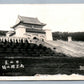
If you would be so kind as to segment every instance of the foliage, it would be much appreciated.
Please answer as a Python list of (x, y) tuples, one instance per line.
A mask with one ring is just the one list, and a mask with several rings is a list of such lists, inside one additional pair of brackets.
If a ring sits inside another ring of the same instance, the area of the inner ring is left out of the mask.
[(60, 40), (59, 39), (63, 40), (67, 40), (68, 36), (71, 36), (72, 38), (72, 40), (77, 41), (84, 41), (84, 32), (72, 32), (74, 33), (70, 32), (72, 33), (66, 32), (54, 32), (52, 33), (53, 37), (53, 40), (58, 40), (56, 39)]

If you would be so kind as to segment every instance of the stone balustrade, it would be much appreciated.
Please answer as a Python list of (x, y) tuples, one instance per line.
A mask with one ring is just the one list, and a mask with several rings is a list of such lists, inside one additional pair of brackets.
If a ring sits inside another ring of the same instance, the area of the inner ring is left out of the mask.
[(16, 42), (17, 40), (18, 43), (21, 42), (21, 39), (24, 43), (26, 39), (29, 43), (30, 43), (29, 39), (24, 37), (12, 37), (0, 36), (0, 41), (6, 42), (5, 41), (11, 42), (10, 41), (17, 43)]

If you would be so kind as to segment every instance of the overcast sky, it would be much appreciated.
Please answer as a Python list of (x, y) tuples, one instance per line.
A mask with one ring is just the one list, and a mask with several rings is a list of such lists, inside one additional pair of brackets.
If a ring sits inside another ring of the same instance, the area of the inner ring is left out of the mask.
[(16, 21), (18, 15), (32, 17), (36, 17), (42, 22), (48, 24), (43, 28), (47, 29), (51, 29), (53, 31), (71, 32), (84, 31), (84, 4), (0, 4), (0, 30), (10, 30), (10, 27), (14, 25)]

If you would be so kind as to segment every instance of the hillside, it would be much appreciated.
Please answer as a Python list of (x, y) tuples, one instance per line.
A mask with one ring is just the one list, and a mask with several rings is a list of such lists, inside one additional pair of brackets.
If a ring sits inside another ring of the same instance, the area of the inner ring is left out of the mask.
[(52, 49), (48, 48), (47, 47), (40, 44), (41, 45), (35, 45), (37, 44), (28, 43), (26, 40), (24, 44), (22, 41), (19, 43), (17, 42), (15, 43), (11, 41), (11, 42), (4, 41), (6, 42), (0, 42), (0, 75), (3, 76), (29, 76), (39, 74), (49, 74), (53, 75), (58, 74), (65, 74), (69, 75), (74, 73), (77, 74), (82, 74), (83, 76), (84, 72), (83, 68), (80, 67), (84, 67), (84, 57), (79, 57), (81, 58), (75, 57), (71, 57), (62, 53), (56, 52), (55, 50), (55, 53)]
[(84, 47), (84, 42), (79, 41), (81, 42), (73, 41), (69, 42), (60, 40), (55, 40), (57, 41), (47, 41), (47, 43), (53, 47), (55, 47), (57, 52), (63, 53), (67, 55), (67, 56), (76, 57), (84, 57), (84, 49), (83, 45)]

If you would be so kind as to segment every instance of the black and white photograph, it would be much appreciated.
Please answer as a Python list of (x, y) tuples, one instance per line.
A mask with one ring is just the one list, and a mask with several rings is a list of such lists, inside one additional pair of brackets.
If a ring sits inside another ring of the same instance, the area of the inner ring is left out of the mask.
[(0, 80), (84, 80), (84, 4), (0, 4)]

